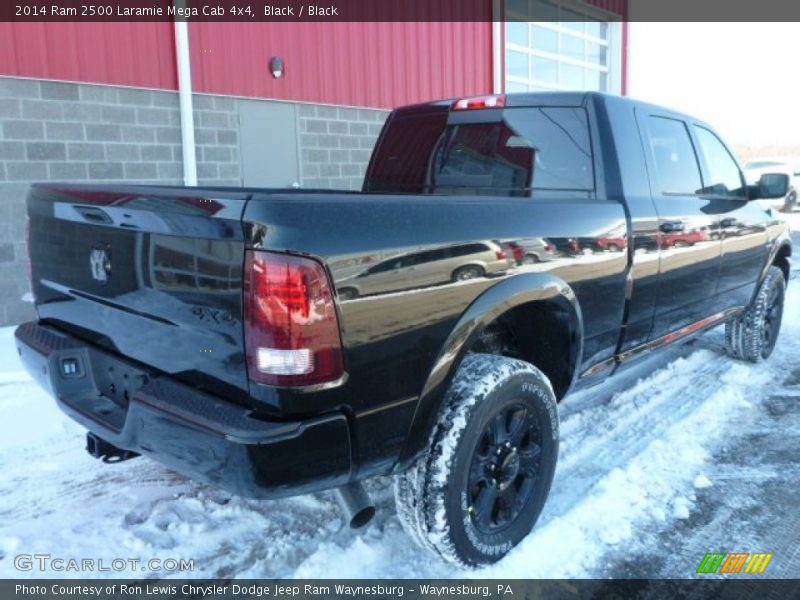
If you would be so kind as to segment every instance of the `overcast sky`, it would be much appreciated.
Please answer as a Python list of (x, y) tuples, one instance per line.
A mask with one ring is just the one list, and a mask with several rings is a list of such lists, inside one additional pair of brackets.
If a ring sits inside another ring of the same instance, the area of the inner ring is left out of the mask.
[(635, 23), (630, 23), (628, 92), (630, 96), (660, 104), (686, 112), (706, 121), (719, 131), (729, 143), (755, 145), (775, 144), (800, 146), (800, 23)]

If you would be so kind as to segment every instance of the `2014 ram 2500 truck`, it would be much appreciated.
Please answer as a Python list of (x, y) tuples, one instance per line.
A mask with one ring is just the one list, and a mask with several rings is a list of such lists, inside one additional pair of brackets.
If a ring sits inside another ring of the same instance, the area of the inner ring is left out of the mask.
[[(185, 474), (241, 495), (268, 499), (335, 488), (355, 527), (366, 522), (374, 511), (360, 481), (393, 473), (399, 518), (417, 543), (454, 562), (473, 566), (499, 560), (531, 530), (545, 502), (555, 470), (559, 437), (557, 403), (573, 390), (598, 382), (642, 355), (722, 323), (731, 355), (754, 362), (769, 356), (778, 337), (791, 250), (788, 228), (756, 199), (784, 196), (787, 176), (768, 173), (748, 187), (731, 152), (707, 124), (660, 107), (596, 93), (541, 93), (459, 99), (401, 108), (389, 115), (369, 164), (362, 192), (185, 187), (34, 185), (28, 199), (31, 278), (39, 320), (20, 325), (15, 335), (22, 360), (67, 414), (89, 429), (87, 448), (110, 462), (143, 454)], [(526, 264), (509, 254), (534, 238), (550, 249), (548, 260)]]

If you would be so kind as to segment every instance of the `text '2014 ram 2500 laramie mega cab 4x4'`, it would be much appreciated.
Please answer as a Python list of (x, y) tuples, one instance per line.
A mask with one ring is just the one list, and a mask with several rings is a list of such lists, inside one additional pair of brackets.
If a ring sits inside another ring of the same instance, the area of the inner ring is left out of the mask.
[[(92, 455), (112, 461), (144, 454), (180, 472), (244, 496), (269, 499), (334, 488), (354, 527), (366, 523), (374, 511), (360, 481), (393, 473), (399, 518), (417, 543), (450, 561), (473, 566), (499, 560), (531, 530), (547, 497), (555, 469), (559, 437), (557, 402), (572, 390), (597, 382), (649, 352), (724, 322), (731, 355), (753, 362), (770, 356), (779, 331), (791, 249), (787, 227), (756, 199), (785, 196), (787, 176), (766, 173), (756, 185), (747, 185), (732, 154), (709, 125), (663, 108), (597, 93), (536, 93), (442, 101), (394, 110), (383, 127), (360, 192), (137, 186), (34, 185), (28, 198), (30, 271), (39, 320), (19, 326), (15, 337), (23, 361), (65, 412), (89, 430), (87, 446)], [(551, 249), (547, 261), (517, 261), (508, 252), (534, 238)], [(712, 237), (724, 222), (729, 235)]]

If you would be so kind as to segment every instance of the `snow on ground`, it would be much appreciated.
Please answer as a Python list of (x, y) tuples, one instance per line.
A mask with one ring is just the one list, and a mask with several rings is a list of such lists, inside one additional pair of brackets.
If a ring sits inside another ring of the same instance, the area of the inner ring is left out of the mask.
[[(658, 556), (678, 552), (691, 532), (674, 536), (703, 511), (712, 511), (693, 540), (699, 552), (717, 549), (721, 533), (730, 529), (723, 507), (737, 505), (750, 507), (762, 481), (797, 487), (766, 457), (756, 464), (725, 464), (724, 453), (761, 435), (766, 448), (774, 441), (800, 438), (799, 410), (787, 410), (774, 416), (775, 397), (789, 407), (800, 401), (800, 371), (795, 363), (800, 350), (800, 279), (789, 286), (783, 328), (774, 356), (758, 366), (733, 361), (724, 356), (721, 331), (710, 332), (689, 345), (672, 349), (603, 385), (570, 397), (561, 406), (561, 456), (551, 495), (535, 531), (498, 565), (468, 573), (431, 559), (404, 533), (393, 510), (390, 480), (380, 479), (368, 484), (378, 506), (378, 516), (360, 535), (347, 530), (330, 493), (271, 502), (243, 500), (189, 480), (143, 458), (116, 465), (99, 463), (84, 453), (84, 430), (60, 414), (47, 394), (33, 384), (17, 361), (10, 328), (0, 330), (0, 577), (26, 576), (13, 568), (14, 555), (44, 553), (67, 558), (179, 558), (195, 560), (195, 571), (181, 575), (209, 577), (536, 577), (691, 576), (684, 563), (646, 562), (634, 570), (624, 556)], [(750, 543), (769, 548), (771, 539), (759, 539), (760, 528), (739, 522)], [(798, 508), (779, 504), (765, 507), (776, 518)], [(798, 561), (783, 564), (782, 576), (800, 577)], [(702, 554), (686, 559), (696, 566)], [(765, 424), (766, 413), (779, 420)], [(74, 576), (78, 573), (50, 573), (54, 576)], [(748, 509), (743, 519), (758, 517)]]

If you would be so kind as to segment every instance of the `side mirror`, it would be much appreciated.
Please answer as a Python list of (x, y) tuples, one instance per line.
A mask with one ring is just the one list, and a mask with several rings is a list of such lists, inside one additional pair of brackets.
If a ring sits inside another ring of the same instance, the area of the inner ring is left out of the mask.
[(757, 184), (757, 198), (766, 199), (782, 198), (788, 193), (789, 185), (789, 179), (788, 175), (781, 173), (770, 173), (762, 175)]

